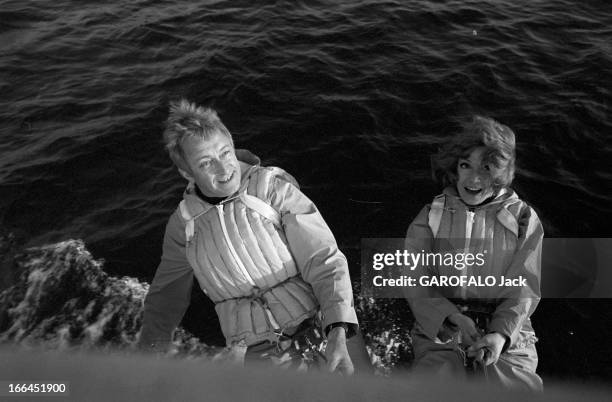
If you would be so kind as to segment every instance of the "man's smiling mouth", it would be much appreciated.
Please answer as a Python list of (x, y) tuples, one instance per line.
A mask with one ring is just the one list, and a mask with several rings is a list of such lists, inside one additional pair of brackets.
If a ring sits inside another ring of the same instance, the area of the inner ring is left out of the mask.
[(235, 172), (232, 172), (231, 175), (228, 176), (227, 179), (223, 180), (221, 179), (217, 179), (218, 182), (222, 184), (226, 184), (231, 181), (235, 174)]

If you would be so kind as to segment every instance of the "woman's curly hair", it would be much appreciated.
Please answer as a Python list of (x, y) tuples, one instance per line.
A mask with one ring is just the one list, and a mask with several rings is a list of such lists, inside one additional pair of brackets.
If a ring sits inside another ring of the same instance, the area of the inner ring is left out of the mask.
[(509, 186), (514, 178), (515, 166), (515, 134), (509, 127), (498, 122), (491, 118), (475, 115), (470, 122), (462, 124), (462, 129), (432, 157), (432, 171), (434, 179), (444, 186), (455, 186), (457, 182), (457, 168), (458, 160), (463, 158), (467, 159), (474, 149), (480, 147), (486, 147), (483, 156), (483, 163), (491, 164), (496, 168), (491, 176), (493, 188), (498, 189)]

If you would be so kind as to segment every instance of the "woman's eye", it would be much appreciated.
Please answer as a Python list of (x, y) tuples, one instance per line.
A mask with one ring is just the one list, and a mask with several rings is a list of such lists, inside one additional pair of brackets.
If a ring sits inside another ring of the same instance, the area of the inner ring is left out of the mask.
[(487, 171), (490, 171), (491, 170), (490, 165), (486, 164), (482, 167)]
[(469, 168), (469, 164), (465, 162), (461, 162), (460, 161), (459, 166), (461, 169), (465, 169)]

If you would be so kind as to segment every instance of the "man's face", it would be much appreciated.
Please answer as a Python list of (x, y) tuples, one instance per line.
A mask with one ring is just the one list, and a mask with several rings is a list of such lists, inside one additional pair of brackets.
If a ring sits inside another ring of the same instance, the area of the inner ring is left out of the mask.
[(226, 197), (235, 193), (240, 188), (241, 172), (240, 165), (236, 157), (234, 148), (230, 138), (219, 132), (218, 132), (208, 139), (204, 139), (192, 136), (185, 138), (182, 144), (182, 148), (189, 171), (183, 173), (187, 178), (193, 180), (203, 194), (209, 197)]

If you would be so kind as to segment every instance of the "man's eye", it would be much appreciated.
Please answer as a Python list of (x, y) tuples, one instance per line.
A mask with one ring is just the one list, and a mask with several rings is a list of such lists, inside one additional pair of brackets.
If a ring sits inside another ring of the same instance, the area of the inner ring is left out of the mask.
[(486, 164), (482, 167), (487, 171), (490, 171), (491, 169), (490, 165)]
[(231, 155), (231, 151), (229, 150), (225, 150), (227, 151), (222, 152), (221, 156), (223, 157), (221, 158), (226, 158), (230, 156)]
[(200, 163), (200, 168), (207, 168), (211, 165), (211, 161), (209, 160), (207, 160)]
[(461, 169), (465, 169), (469, 168), (469, 164), (465, 162), (461, 162), (460, 161), (459, 166)]

